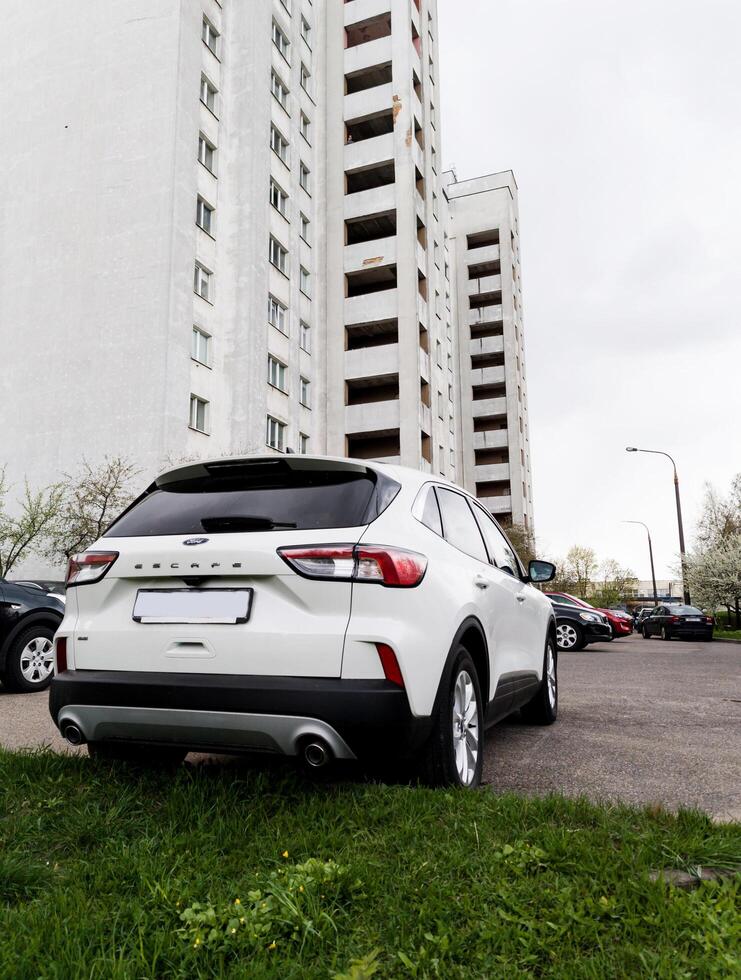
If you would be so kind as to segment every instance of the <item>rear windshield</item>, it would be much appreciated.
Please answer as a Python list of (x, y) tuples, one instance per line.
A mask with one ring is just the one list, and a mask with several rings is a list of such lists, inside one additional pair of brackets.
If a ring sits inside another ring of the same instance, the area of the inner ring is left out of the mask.
[(674, 605), (670, 607), (671, 614), (688, 615), (703, 615), (701, 610), (695, 607), (684, 605)]
[(325, 470), (295, 470), (279, 463), (272, 465), (234, 467), (214, 475), (204, 476), (158, 487), (154, 485), (107, 530), (105, 537), (119, 537), (292, 530), (353, 527), (363, 526), (374, 520), (391, 501), (400, 487), (395, 482), (373, 471)]

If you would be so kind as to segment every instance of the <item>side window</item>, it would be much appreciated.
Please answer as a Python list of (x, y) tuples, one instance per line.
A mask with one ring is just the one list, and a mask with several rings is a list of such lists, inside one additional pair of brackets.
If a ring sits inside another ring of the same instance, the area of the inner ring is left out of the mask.
[(518, 561), (514, 552), (504, 536), (489, 515), (479, 506), (475, 506), (474, 511), (490, 554), (496, 566), (503, 571), (508, 573), (519, 579), (520, 571)]
[(474, 517), (465, 497), (455, 492), (438, 487), (437, 492), (443, 523), (445, 538), (455, 547), (474, 558), (488, 564), (488, 558), (483, 540)]
[(431, 530), (442, 537), (443, 531), (440, 513), (434, 488), (430, 486), (427, 490), (425, 501), (421, 516), (421, 522)]

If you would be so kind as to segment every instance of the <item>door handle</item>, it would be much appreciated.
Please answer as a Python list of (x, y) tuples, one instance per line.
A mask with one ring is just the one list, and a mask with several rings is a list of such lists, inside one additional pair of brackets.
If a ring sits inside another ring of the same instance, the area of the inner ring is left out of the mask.
[(516, 600), (521, 603), (525, 601), (526, 597), (526, 596), (518, 594), (516, 597)]
[(490, 583), (488, 579), (482, 575), (476, 575), (474, 578), (474, 583), (478, 588), (485, 589), (489, 587)]

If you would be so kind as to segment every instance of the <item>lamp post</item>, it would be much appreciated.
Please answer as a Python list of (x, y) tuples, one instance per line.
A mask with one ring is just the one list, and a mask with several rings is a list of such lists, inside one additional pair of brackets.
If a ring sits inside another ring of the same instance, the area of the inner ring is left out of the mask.
[(685, 543), (682, 518), (680, 496), (678, 475), (675, 461), (667, 452), (642, 449), (635, 447), (626, 447), (626, 452), (641, 452), (662, 455), (670, 459), (673, 466), (675, 495), (676, 503), (678, 528), (683, 584), (683, 591), (684, 603), (690, 605), (690, 597), (687, 580)]
[(651, 538), (649, 528), (644, 522), (638, 521), (632, 521), (623, 521), (623, 523), (628, 523), (642, 525), (645, 529), (647, 534), (650, 560), (651, 574), (652, 578), (653, 596), (655, 606), (658, 605), (658, 601), (656, 581), (654, 563)]

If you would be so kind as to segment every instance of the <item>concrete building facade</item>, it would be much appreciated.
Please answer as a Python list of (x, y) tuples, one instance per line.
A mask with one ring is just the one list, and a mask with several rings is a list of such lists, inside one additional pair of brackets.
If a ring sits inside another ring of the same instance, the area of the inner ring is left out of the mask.
[[(11, 46), (2, 65), (9, 184), (0, 204), (0, 329), (5, 369), (0, 373), (1, 455), (12, 482), (51, 483), (85, 457), (93, 463), (108, 455), (128, 456), (142, 469), (142, 481), (171, 461), (243, 452), (312, 452), (391, 460), (449, 477), (475, 490), (496, 515), (532, 523), (522, 329), (516, 187), (510, 175), (456, 183), (440, 171), (438, 28), (435, 0), (114, 0), (75, 0), (74, 10), (49, 0), (9, 9), (5, 28), (24, 43)], [(484, 311), (496, 305), (500, 333), (485, 333)], [(496, 229), (499, 243), (473, 248), (472, 239)]]

